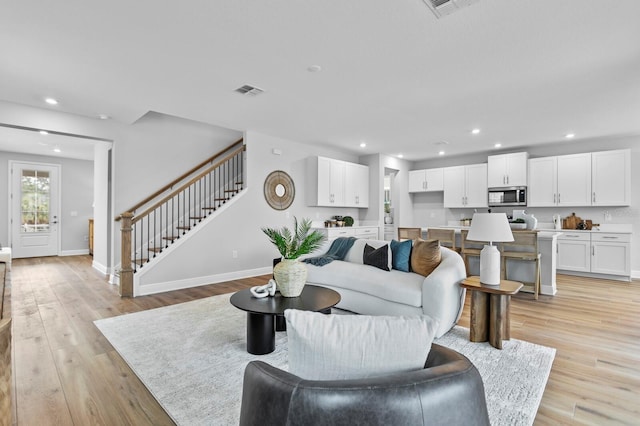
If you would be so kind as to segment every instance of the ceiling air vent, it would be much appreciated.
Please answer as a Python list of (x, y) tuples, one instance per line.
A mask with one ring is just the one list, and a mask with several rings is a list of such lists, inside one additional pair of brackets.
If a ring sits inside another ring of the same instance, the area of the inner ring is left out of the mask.
[(455, 12), (465, 7), (477, 2), (479, 0), (423, 0), (427, 6), (431, 9), (437, 18), (440, 18)]
[(244, 95), (251, 96), (256, 96), (264, 92), (265, 91), (261, 89), (250, 85), (244, 85), (234, 90), (237, 92)]

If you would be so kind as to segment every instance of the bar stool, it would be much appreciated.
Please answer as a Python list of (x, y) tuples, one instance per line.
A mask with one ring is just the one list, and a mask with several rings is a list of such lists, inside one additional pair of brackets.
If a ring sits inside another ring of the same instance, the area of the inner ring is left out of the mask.
[(508, 274), (508, 270), (507, 266), (508, 260), (514, 260), (535, 262), (535, 277), (533, 282), (524, 282), (524, 284), (532, 285), (535, 300), (538, 300), (541, 279), (540, 264), (541, 254), (539, 253), (537, 239), (537, 231), (513, 231), (514, 242), (505, 242), (500, 244), (501, 260), (501, 279), (507, 279)]
[(427, 239), (431, 240), (435, 239), (440, 241), (440, 245), (451, 249), (459, 253), (460, 253), (460, 249), (456, 247), (455, 234), (455, 230), (453, 229), (432, 228), (428, 228), (427, 233)]
[(409, 239), (413, 240), (420, 239), (422, 235), (422, 231), (420, 227), (416, 228), (399, 227), (398, 230), (398, 240), (401, 241)]
[[(468, 241), (467, 238), (468, 230), (464, 229), (466, 230), (461, 230), (461, 237), (460, 252), (463, 258), (465, 265), (466, 272), (467, 276), (470, 276), (468, 260), (468, 256), (477, 256), (479, 259), (483, 244), (478, 242)], [(470, 247), (469, 243), (473, 244)], [(478, 247), (479, 244), (482, 247)]]

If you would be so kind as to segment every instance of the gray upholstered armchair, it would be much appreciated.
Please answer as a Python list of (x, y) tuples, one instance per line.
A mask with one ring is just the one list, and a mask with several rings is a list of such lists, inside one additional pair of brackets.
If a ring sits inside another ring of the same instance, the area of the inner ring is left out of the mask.
[(372, 378), (352, 380), (319, 381), (305, 380), (260, 361), (250, 362), (245, 371), (240, 422), (240, 426), (275, 425), (350, 425), (489, 425), (484, 389), (481, 377), (473, 364), (464, 356), (452, 350), (433, 343), (424, 370)]

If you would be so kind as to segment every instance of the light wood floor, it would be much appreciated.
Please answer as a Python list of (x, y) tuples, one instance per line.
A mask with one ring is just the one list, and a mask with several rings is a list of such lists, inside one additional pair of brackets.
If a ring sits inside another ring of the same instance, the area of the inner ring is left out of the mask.
[[(96, 319), (168, 305), (233, 291), (265, 282), (265, 276), (133, 299), (120, 299), (116, 289), (90, 267), (91, 258), (86, 256), (13, 260), (12, 281), (16, 420), (18, 425), (159, 425), (172, 424), (171, 420), (93, 324)], [(543, 296), (535, 302), (530, 294), (518, 294), (512, 300), (511, 315), (512, 337), (557, 348), (557, 353), (536, 420), (535, 425), (580, 424), (640, 424), (640, 282), (627, 283), (565, 276), (558, 276), (558, 293), (555, 297)], [(468, 297), (460, 325), (469, 326)]]

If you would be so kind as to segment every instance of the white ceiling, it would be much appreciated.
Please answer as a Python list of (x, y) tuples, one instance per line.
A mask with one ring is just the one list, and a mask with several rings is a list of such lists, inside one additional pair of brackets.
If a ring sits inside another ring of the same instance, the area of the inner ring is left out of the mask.
[(94, 161), (94, 148), (96, 144), (110, 143), (72, 136), (52, 133), (42, 134), (37, 130), (29, 130), (7, 127), (0, 125), (0, 151), (24, 153), (38, 155), (88, 160)]
[[(253, 130), (302, 142), (332, 145), (363, 153), (403, 154), (410, 160), (433, 158), (441, 148), (449, 155), (485, 151), (500, 141), (505, 149), (562, 141), (565, 134), (574, 131), (576, 139), (640, 134), (640, 0), (483, 0), (438, 20), (421, 0), (273, 0), (192, 0), (177, 2), (151, 0), (91, 2), (85, 0), (47, 1), (11, 1), (0, 14), (0, 99), (94, 117), (102, 113), (129, 124), (151, 110), (238, 130)], [(246, 83), (266, 91), (257, 97), (242, 96), (233, 91)], [(56, 97), (61, 103), (53, 108), (43, 103), (44, 96)], [(306, 69), (319, 64), (323, 70), (313, 73)], [(469, 134), (474, 126), (483, 129), (479, 135)]]

